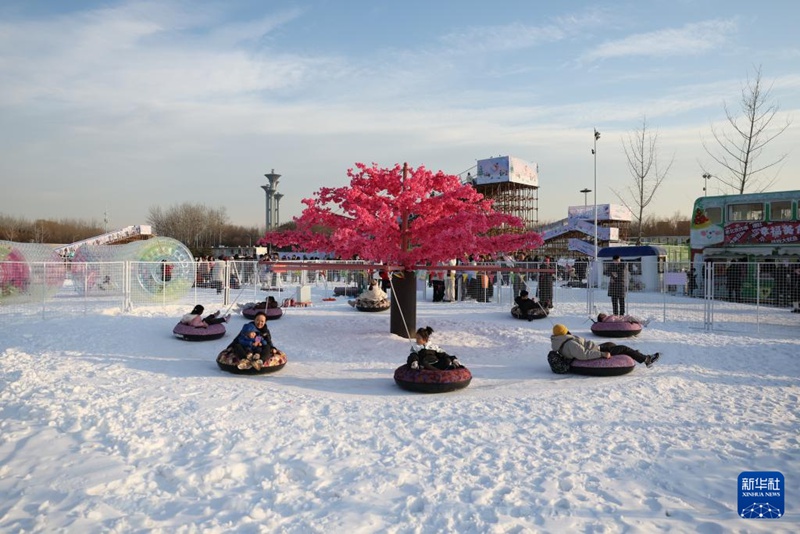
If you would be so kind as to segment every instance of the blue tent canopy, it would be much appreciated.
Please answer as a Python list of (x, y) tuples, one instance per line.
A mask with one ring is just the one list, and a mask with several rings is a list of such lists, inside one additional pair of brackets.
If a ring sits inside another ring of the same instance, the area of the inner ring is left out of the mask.
[(653, 246), (620, 246), (618, 247), (608, 247), (601, 249), (598, 253), (598, 258), (611, 258), (616, 255), (618, 255), (622, 258), (630, 258), (634, 257), (638, 258), (652, 256), (666, 256), (666, 251), (663, 247)]

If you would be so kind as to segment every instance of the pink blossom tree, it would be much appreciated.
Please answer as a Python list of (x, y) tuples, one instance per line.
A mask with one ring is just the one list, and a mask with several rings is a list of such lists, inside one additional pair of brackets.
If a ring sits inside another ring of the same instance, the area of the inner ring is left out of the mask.
[[(436, 264), (467, 255), (493, 254), (538, 248), (543, 242), (540, 234), (524, 231), (524, 224), (518, 217), (494, 211), (491, 200), (486, 199), (469, 184), (462, 184), (457, 176), (397, 164), (391, 169), (357, 163), (354, 169), (347, 169), (350, 186), (333, 188), (323, 187), (310, 198), (302, 200), (306, 207), (300, 216), (294, 219), (296, 226), (293, 230), (268, 232), (258, 243), (281, 246), (294, 245), (304, 250), (326, 252), (344, 258), (354, 257), (394, 265), (402, 265), (407, 272), (420, 266)], [(411, 301), (415, 305), (415, 290)]]

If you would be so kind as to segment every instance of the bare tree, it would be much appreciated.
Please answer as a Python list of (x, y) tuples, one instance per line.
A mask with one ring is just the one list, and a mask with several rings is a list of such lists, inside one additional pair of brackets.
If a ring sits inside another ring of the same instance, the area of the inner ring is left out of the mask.
[(767, 145), (786, 130), (791, 124), (789, 117), (781, 126), (771, 126), (779, 110), (779, 105), (770, 102), (771, 87), (765, 89), (763, 85), (760, 65), (755, 71), (754, 79), (748, 78), (747, 84), (742, 88), (740, 104), (742, 115), (738, 117), (731, 112), (726, 103), (723, 103), (727, 121), (730, 127), (730, 131), (722, 131), (711, 125), (712, 134), (717, 146), (714, 151), (703, 141), (704, 150), (713, 160), (723, 168), (723, 175), (713, 175), (720, 183), (742, 195), (749, 187), (761, 192), (774, 183), (777, 177), (777, 173), (771, 176), (757, 176), (761, 173), (781, 163), (789, 156), (785, 153), (768, 163), (759, 166), (756, 162)]
[(664, 168), (659, 168), (658, 153), (658, 133), (650, 131), (645, 117), (643, 117), (641, 127), (628, 134), (627, 139), (623, 140), (623, 147), (626, 156), (629, 172), (633, 180), (633, 184), (626, 187), (627, 193), (624, 198), (617, 190), (611, 189), (619, 200), (633, 213), (635, 220), (634, 227), (638, 227), (636, 245), (640, 244), (643, 236), (643, 218), (645, 209), (651, 202), (656, 192), (668, 173), (674, 161), (674, 156)]
[(152, 225), (156, 234), (173, 238), (197, 250), (208, 248), (218, 243), (221, 238), (226, 227), (228, 218), (225, 208), (210, 208), (204, 205), (187, 203), (183, 203), (163, 210), (160, 206), (150, 206), (147, 220), (148, 224)]
[(2, 228), (2, 234), (5, 239), (9, 241), (14, 241), (22, 234), (22, 230), (26, 223), (21, 219), (15, 217), (0, 215), (0, 228)]

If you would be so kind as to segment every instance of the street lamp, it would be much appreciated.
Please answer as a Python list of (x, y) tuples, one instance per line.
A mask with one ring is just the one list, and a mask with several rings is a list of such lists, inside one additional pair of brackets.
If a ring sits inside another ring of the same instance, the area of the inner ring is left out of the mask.
[(598, 258), (598, 229), (597, 227), (598, 223), (596, 189), (597, 191), (597, 179), (596, 148), (597, 142), (600, 138), (600, 133), (594, 128), (594, 145), (592, 151), (594, 162), (594, 261), (596, 262)]
[(585, 198), (585, 209), (587, 206), (587, 194), (591, 192), (592, 192), (592, 190), (587, 188), (583, 188), (585, 189), (580, 190), (580, 193), (583, 193)]
[(707, 184), (708, 180), (713, 176), (708, 173), (705, 173), (701, 176), (704, 180), (704, 185), (703, 189), (704, 193), (704, 196), (707, 196)]

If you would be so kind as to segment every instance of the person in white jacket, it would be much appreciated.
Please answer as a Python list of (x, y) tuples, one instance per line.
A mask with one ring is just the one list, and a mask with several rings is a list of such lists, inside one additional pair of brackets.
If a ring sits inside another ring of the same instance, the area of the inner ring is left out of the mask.
[(222, 293), (225, 281), (225, 276), (227, 269), (227, 263), (224, 256), (221, 255), (217, 260), (215, 260), (211, 270), (211, 277), (213, 284), (216, 289), (217, 294)]

